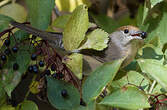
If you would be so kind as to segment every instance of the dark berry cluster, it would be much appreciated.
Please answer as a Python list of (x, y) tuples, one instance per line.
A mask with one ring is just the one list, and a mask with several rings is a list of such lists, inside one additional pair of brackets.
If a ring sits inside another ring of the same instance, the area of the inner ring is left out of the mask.
[[(18, 49), (19, 48), (15, 46), (11, 48), (10, 49), (10, 45), (11, 43), (9, 38), (7, 38), (4, 42), (3, 46), (6, 48), (5, 50), (1, 52), (0, 57), (1, 61), (0, 65), (0, 69), (4, 68), (3, 67), (3, 65), (7, 60), (9, 55), (10, 56), (13, 52), (13, 54), (16, 53), (17, 53)], [(13, 69), (14, 71), (19, 69), (19, 65), (16, 63), (13, 64)]]
[[(44, 67), (45, 65), (44, 61), (41, 60), (37, 63), (39, 64), (31, 65), (28, 67), (28, 71), (31, 73), (39, 73), (39, 67)], [(31, 55), (31, 60), (34, 61), (38, 60), (37, 59), (37, 57), (38, 55), (34, 53)], [(51, 74), (48, 72), (47, 70), (47, 74)]]
[(57, 79), (61, 79), (64, 78), (64, 74), (57, 72), (58, 73), (53, 73), (52, 76), (53, 77)]

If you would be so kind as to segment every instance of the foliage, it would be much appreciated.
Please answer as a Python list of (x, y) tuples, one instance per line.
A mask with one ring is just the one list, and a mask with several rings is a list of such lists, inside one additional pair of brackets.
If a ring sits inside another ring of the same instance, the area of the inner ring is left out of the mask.
[[(26, 99), (31, 91), (34, 94), (40, 93), (42, 90), (46, 92), (45, 97), (47, 97), (49, 102), (54, 108), (62, 110), (108, 110), (114, 107), (121, 109), (137, 110), (138, 109), (148, 110), (149, 108), (154, 107), (157, 109), (162, 109), (167, 106), (160, 106), (166, 102), (167, 80), (166, 76), (167, 66), (167, 52), (166, 48), (167, 40), (167, 21), (167, 2), (162, 0), (146, 0), (144, 4), (139, 7), (137, 16), (133, 20), (128, 16), (115, 20), (105, 15), (97, 15), (93, 12), (88, 14), (88, 6), (83, 3), (91, 5), (85, 0), (77, 0), (74, 2), (67, 0), (26, 0), (26, 5), (28, 9), (28, 15), (20, 10), (24, 7), (15, 3), (12, 3), (0, 8), (0, 13), (1, 49), (0, 55), (6, 55), (7, 59), (4, 61), (1, 56), (0, 65), (0, 109), (5, 110), (5, 109), (18, 110), (38, 110), (37, 105), (32, 101)], [(133, 62), (124, 68), (121, 67), (124, 58), (102, 64), (86, 76), (83, 74), (84, 66), (84, 54), (80, 53), (83, 50), (92, 50), (100, 52), (107, 48), (109, 39), (108, 37), (110, 33), (114, 32), (117, 28), (123, 25), (129, 25), (127, 24), (137, 26), (142, 30), (148, 33), (144, 46), (140, 48), (136, 57)], [(64, 57), (61, 56), (57, 48), (56, 49), (48, 44), (47, 41), (37, 38), (22, 30), (13, 30), (9, 26), (10, 22), (14, 20), (21, 22), (25, 21), (26, 15), (28, 20), (34, 28), (45, 30), (50, 30), (47, 28), (59, 28), (63, 30), (63, 36), (62, 40), (64, 48), (62, 52), (67, 52)], [(30, 74), (33, 76), (32, 81), (29, 86), (30, 87), (24, 100), (13, 108), (8, 102), (8, 98), (12, 100), (12, 93), (23, 79), (21, 78), (26, 74)], [(72, 12), (67, 14), (62, 15), (56, 18), (52, 22), (51, 18), (53, 9), (56, 2), (58, 9), (65, 11)], [(89, 19), (90, 15), (99, 28), (92, 31), (89, 31), (93, 23)], [(6, 49), (12, 50), (13, 47), (20, 47), (16, 54), (12, 51), (9, 55), (5, 53)], [(4, 42), (6, 40), (10, 40), (10, 45), (6, 46)], [(44, 61), (44, 66), (39, 66), (38, 61)], [(20, 64), (18, 68), (14, 69), (14, 63)], [(12, 8), (14, 8), (11, 13), (7, 13), (6, 11)], [(72, 3), (71, 8), (64, 3), (69, 1), (68, 5)], [(32, 53), (38, 56), (32, 59)], [(17, 16), (12, 16), (14, 12)], [(47, 69), (50, 73), (46, 74)], [(32, 65), (33, 70), (30, 69)]]

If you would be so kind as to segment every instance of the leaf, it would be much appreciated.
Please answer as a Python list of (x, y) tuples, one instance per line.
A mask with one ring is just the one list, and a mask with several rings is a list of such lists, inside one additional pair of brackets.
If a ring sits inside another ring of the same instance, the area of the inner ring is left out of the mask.
[(80, 79), (82, 79), (82, 68), (83, 60), (83, 56), (84, 55), (75, 53), (67, 57), (65, 61), (64, 60), (65, 63), (68, 67), (75, 75), (76, 76)]
[(131, 25), (136, 26), (136, 24), (137, 20), (135, 19), (130, 18), (129, 14), (125, 15), (122, 17), (118, 19), (118, 24), (119, 22), (120, 26)]
[(155, 87), (154, 87), (152, 92), (150, 93), (153, 94), (165, 94), (167, 91), (163, 88), (162, 87), (158, 82)]
[(13, 19), (7, 16), (0, 14), (0, 32), (1, 32), (6, 29), (10, 27), (9, 26), (10, 21), (14, 20)]
[(154, 61), (155, 62), (159, 62), (159, 64), (163, 64), (164, 62), (163, 52), (162, 52), (161, 48), (157, 47), (154, 46), (150, 44), (147, 44), (141, 48), (138, 52), (137, 58), (140, 58)]
[(25, 100), (17, 106), (16, 110), (38, 110), (38, 107), (33, 101)]
[(36, 94), (40, 92), (39, 87), (39, 82), (37, 81), (32, 81), (30, 85), (29, 84), (29, 89), (31, 93)]
[(90, 6), (91, 2), (88, 0), (55, 0), (55, 3), (59, 10), (62, 11), (72, 12), (76, 7), (82, 4), (84, 4), (88, 6)]
[(27, 13), (24, 7), (23, 6), (16, 3), (10, 3), (12, 4), (8, 4), (4, 6), (1, 8), (0, 9), (0, 14), (2, 14), (10, 17), (14, 19), (15, 21), (20, 22), (25, 22), (27, 15)]
[(101, 29), (102, 27), (102, 29), (110, 34), (111, 33), (114, 31), (116, 30), (114, 29), (116, 29), (121, 26), (119, 24), (118, 25), (116, 21), (109, 17), (105, 15), (97, 15), (97, 16), (92, 14), (92, 16), (98, 26), (100, 26)]
[(155, 13), (153, 13), (150, 15), (149, 16), (148, 21), (147, 19), (146, 25), (149, 25), (147, 30), (148, 34), (147, 39), (146, 37), (146, 42), (150, 42), (153, 38), (158, 36), (160, 39), (160, 43), (159, 47), (163, 48), (162, 47), (166, 42), (167, 44), (167, 37), (165, 37), (167, 34), (166, 27), (167, 29), (167, 21), (166, 23), (167, 15), (167, 9), (166, 11), (167, 3), (165, 2), (160, 5), (158, 5), (154, 12)]
[(138, 87), (142, 87), (139, 89), (146, 90), (147, 90), (149, 86), (149, 80), (148, 80), (141, 74), (135, 71), (129, 71), (126, 76), (122, 77), (121, 79), (112, 81), (111, 86), (118, 89), (119, 87), (119, 89), (129, 83), (130, 85), (133, 84), (131, 85), (136, 85)]
[(152, 8), (157, 4), (163, 1), (164, 0), (150, 0), (151, 5), (151, 9)]
[(0, 110), (15, 110), (15, 107), (12, 107), (12, 105), (2, 105), (4, 106), (0, 106)]
[(67, 15), (63, 15), (58, 17), (53, 21), (52, 26), (57, 28), (61, 28), (64, 29), (71, 16), (70, 14), (65, 14)]
[(64, 28), (63, 39), (63, 44), (65, 49), (68, 50), (72, 50), (77, 49), (82, 41), (83, 39), (84, 41), (86, 31), (87, 31), (89, 23), (88, 18), (88, 13), (87, 9), (88, 9), (85, 5), (81, 5), (77, 7), (72, 14), (69, 21), (68, 22), (65, 29)]
[(7, 96), (3, 87), (2, 86), (1, 82), (0, 85), (0, 106), (6, 102)]
[[(148, 26), (144, 26), (144, 23), (146, 18), (148, 14), (149, 8), (147, 7), (147, 3), (145, 0), (144, 6), (142, 5), (140, 5), (139, 9), (138, 7), (137, 21), (137, 26), (140, 27), (141, 30), (141, 26), (143, 29), (143, 27), (147, 27)], [(144, 29), (143, 31), (145, 31)]]
[(167, 78), (163, 76), (167, 76), (166, 75), (167, 68), (158, 62), (152, 61), (154, 60), (139, 59), (138, 62), (139, 65), (142, 71), (142, 72), (146, 73), (154, 78), (163, 88), (167, 90)]
[(31, 24), (34, 27), (39, 29), (46, 30), (48, 27), (51, 21), (51, 17), (52, 11), (54, 7), (54, 0), (26, 0), (26, 4), (27, 6), (29, 11), (28, 16), (28, 20)]
[(144, 24), (144, 22), (148, 14), (149, 8), (148, 6), (148, 2), (146, 0), (144, 4), (143, 15), (141, 16), (143, 16), (142, 20), (142, 24)]
[(96, 70), (92, 72), (88, 78), (87, 78), (83, 84), (82, 88), (83, 100), (88, 103), (92, 100), (96, 99), (100, 94), (106, 85), (111, 81), (112, 81), (120, 67), (121, 63), (122, 63), (123, 59), (119, 59), (121, 60), (116, 60), (112, 62), (106, 63), (105, 63), (101, 66), (96, 69)]
[(109, 106), (122, 108), (127, 109), (131, 109), (133, 110), (145, 108), (149, 108), (150, 106), (148, 102), (148, 98), (143, 91), (142, 91), (135, 87), (131, 86), (126, 86), (128, 87), (124, 87), (112, 93), (111, 94), (111, 95), (105, 97), (99, 104), (109, 105)]
[[(70, 84), (65, 82), (62, 80), (58, 80), (51, 77), (47, 77), (47, 94), (49, 101), (53, 107), (54, 107), (58, 109), (72, 110), (74, 108), (80, 105), (80, 95), (76, 88)], [(61, 94), (62, 89), (63, 90), (67, 90), (67, 97), (63, 97)]]
[(108, 33), (107, 33), (100, 29), (95, 29), (94, 31), (87, 35), (87, 39), (86, 42), (78, 49), (91, 49), (98, 50), (98, 51), (102, 50), (107, 47), (107, 44), (109, 40), (108, 35), (109, 37)]

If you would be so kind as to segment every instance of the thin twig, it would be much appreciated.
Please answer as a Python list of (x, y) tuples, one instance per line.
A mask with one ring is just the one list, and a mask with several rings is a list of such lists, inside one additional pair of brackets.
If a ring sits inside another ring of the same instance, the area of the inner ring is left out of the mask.
[(148, 93), (149, 93), (150, 95), (153, 90), (156, 83), (156, 81), (154, 80), (150, 88)]

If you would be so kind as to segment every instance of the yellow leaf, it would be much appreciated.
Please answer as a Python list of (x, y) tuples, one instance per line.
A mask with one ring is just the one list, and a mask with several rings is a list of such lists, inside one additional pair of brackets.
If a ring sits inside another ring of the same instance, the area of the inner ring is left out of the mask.
[(72, 12), (76, 7), (82, 4), (84, 4), (88, 6), (88, 7), (92, 4), (87, 0), (55, 0), (55, 2), (59, 10), (62, 11)]

